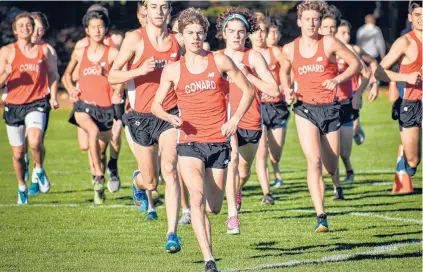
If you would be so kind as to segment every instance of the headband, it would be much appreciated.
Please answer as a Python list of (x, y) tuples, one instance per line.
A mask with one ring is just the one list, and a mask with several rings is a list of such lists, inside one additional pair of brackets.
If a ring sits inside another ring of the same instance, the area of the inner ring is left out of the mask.
[(245, 25), (248, 31), (249, 29), (249, 25), (246, 19), (243, 15), (239, 14), (231, 14), (225, 19), (222, 25), (222, 32), (226, 31), (225, 30), (226, 25), (228, 21), (234, 19), (238, 19), (242, 21)]

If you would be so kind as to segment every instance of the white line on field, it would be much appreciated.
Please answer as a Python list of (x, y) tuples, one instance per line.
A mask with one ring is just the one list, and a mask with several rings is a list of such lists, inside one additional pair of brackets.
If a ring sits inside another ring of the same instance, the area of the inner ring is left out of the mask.
[(224, 272), (247, 271), (255, 270), (270, 269), (299, 266), (302, 265), (321, 264), (329, 262), (335, 262), (346, 261), (364, 255), (369, 256), (367, 255), (375, 256), (399, 250), (403, 247), (420, 243), (421, 242), (415, 241), (416, 242), (397, 243), (381, 246), (375, 247), (371, 250), (359, 253), (343, 254), (339, 254), (325, 257), (315, 260), (293, 260), (285, 262), (279, 263), (271, 263), (263, 264), (241, 268), (225, 269), (220, 271)]
[[(375, 217), (391, 221), (398, 221), (406, 223), (415, 223), (421, 225), (423, 225), (423, 221), (415, 219), (403, 218), (393, 217), (382, 215), (377, 214), (369, 212), (349, 212), (348, 215), (364, 216), (371, 217)], [(314, 212), (314, 210), (310, 209), (293, 209), (287, 211), (296, 212)], [(331, 210), (333, 211), (328, 211), (329, 213), (333, 213), (335, 216), (337, 212), (341, 211), (337, 211)]]
[[(136, 208), (132, 205), (117, 204), (105, 205), (87, 205), (81, 204), (72, 203), (68, 204), (30, 204), (25, 206), (18, 204), (0, 204), (0, 208), (3, 207), (80, 207), (99, 208), (105, 209), (122, 208), (127, 208), (134, 209)], [(156, 209), (160, 209), (164, 208), (164, 204), (160, 206), (156, 207)]]
[(373, 213), (372, 213), (352, 212), (348, 214), (352, 214), (350, 215), (364, 216), (375, 217), (387, 220), (394, 221), (406, 222), (415, 223), (421, 225), (423, 225), (423, 221), (422, 221), (415, 219), (401, 218), (386, 216)]

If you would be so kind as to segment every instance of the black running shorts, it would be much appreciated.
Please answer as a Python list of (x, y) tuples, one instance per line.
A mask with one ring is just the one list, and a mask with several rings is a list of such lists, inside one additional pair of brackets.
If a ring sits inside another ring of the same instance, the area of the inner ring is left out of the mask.
[(257, 131), (258, 130), (248, 130), (240, 128), (238, 128), (237, 131), (238, 146), (240, 147), (250, 143), (253, 144), (257, 144), (261, 138), (262, 132), (261, 130)]
[(340, 111), (340, 116), (341, 126), (345, 126), (343, 125), (349, 126), (353, 126), (354, 116), (354, 114), (352, 104), (352, 100), (351, 98), (344, 101), (340, 102), (341, 106)]
[(289, 108), (290, 109), (289, 105), (284, 101), (279, 101), (281, 102), (273, 103), (262, 103), (261, 106), (261, 111), (263, 123), (266, 127), (267, 129), (286, 128), (290, 114)]
[[(46, 117), (48, 121), (48, 116), (51, 108), (47, 97), (29, 103), (20, 105), (14, 104), (5, 104), (3, 116), (5, 123), (9, 126), (14, 126), (16, 127), (21, 125), (25, 125), (25, 116), (29, 113), (35, 111), (46, 113)], [(46, 131), (47, 125), (44, 131)]]
[[(159, 138), (162, 133), (167, 130), (174, 127), (168, 122), (160, 119), (151, 113), (141, 113), (134, 111), (129, 111), (124, 114), (122, 119), (124, 124), (128, 126), (130, 134), (134, 142), (142, 146), (150, 146), (158, 144)], [(167, 112), (174, 115), (178, 115), (179, 111), (177, 107), (175, 107)]]
[(74, 104), (74, 107), (70, 115), (69, 120), (70, 123), (78, 126), (78, 125), (75, 119), (75, 112), (84, 112), (88, 114), (92, 119), (101, 132), (108, 131), (112, 128), (113, 124), (114, 114), (113, 106), (107, 107), (102, 107), (90, 105), (81, 101), (79, 101)]
[(231, 148), (229, 143), (202, 143), (190, 142), (192, 143), (177, 144), (177, 150), (178, 156), (182, 156), (198, 158), (204, 162), (205, 168), (226, 169), (230, 160)]
[(399, 97), (394, 103), (392, 107), (392, 119), (400, 121), (399, 122), (400, 129), (402, 132), (402, 128), (421, 127), (422, 119), (422, 100), (406, 100)]
[(294, 104), (293, 109), (294, 113), (308, 120), (316, 126), (319, 130), (321, 135), (336, 131), (341, 127), (340, 117), (340, 109), (341, 107), (339, 103), (325, 104), (316, 104), (318, 105), (302, 103), (302, 101), (298, 101)]

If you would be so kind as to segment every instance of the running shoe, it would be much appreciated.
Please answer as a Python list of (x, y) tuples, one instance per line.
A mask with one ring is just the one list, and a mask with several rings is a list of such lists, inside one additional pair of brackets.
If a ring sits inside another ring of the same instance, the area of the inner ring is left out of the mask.
[(158, 220), (158, 217), (156, 211), (150, 211), (152, 212), (148, 212), (146, 216), (144, 217), (144, 221), (154, 221)]
[(281, 187), (284, 183), (283, 180), (279, 179), (275, 179), (275, 181), (272, 187), (273, 188), (277, 188)]
[(354, 140), (357, 145), (360, 145), (364, 143), (365, 139), (365, 134), (361, 127), (357, 134), (353, 136)]
[(191, 224), (190, 212), (184, 212), (182, 216), (178, 222), (178, 226), (179, 225)]
[(227, 234), (240, 234), (240, 224), (239, 217), (237, 216), (233, 216), (229, 218), (227, 222)]
[(32, 183), (38, 183), (39, 185), (39, 189), (41, 193), (47, 193), (50, 189), (50, 183), (48, 179), (44, 169), (41, 169), (41, 171), (33, 171)]
[(112, 193), (118, 192), (120, 188), (121, 183), (119, 177), (114, 175), (110, 175), (109, 177), (108, 184), (108, 190)]
[(237, 193), (236, 198), (236, 208), (239, 213), (241, 208), (242, 202), (242, 195), (241, 191)]
[(94, 204), (99, 205), (103, 204), (104, 199), (105, 201), (104, 186), (104, 177), (97, 176), (99, 177), (96, 177), (94, 185)]
[(344, 181), (347, 182), (351, 183), (354, 182), (354, 171), (352, 170), (348, 170), (346, 173), (346, 175)]
[(180, 238), (174, 233), (169, 233), (167, 236), (167, 241), (165, 247), (167, 252), (170, 253), (176, 253), (180, 251), (181, 249), (180, 242)]
[(317, 223), (314, 231), (317, 232), (328, 232), (329, 230), (327, 219), (327, 215), (325, 214), (320, 214), (322, 215), (317, 216)]
[(264, 205), (274, 205), (274, 200), (271, 194), (270, 193), (268, 194), (263, 196), (262, 201), (261, 199), (261, 204)]
[[(133, 182), (132, 187), (133, 193), (132, 192), (133, 198), (133, 200), (135, 205), (139, 211), (143, 212), (147, 211), (148, 207), (148, 201), (146, 193), (144, 190), (140, 189), (137, 188)], [(137, 170), (133, 173), (133, 181), (134, 181), (137, 176), (140, 172), (141, 171)]]
[(31, 183), (28, 195), (35, 195), (40, 193), (39, 186), (39, 184), (37, 183), (32, 183), (31, 181)]
[(204, 272), (218, 272), (216, 264), (214, 260), (210, 260), (208, 261), (207, 261), (205, 265)]
[(24, 158), (25, 160), (24, 178), (25, 182), (27, 182), (28, 181), (30, 177), (29, 172), (29, 163), (30, 163), (28, 154), (25, 154)]
[(338, 189), (337, 187), (335, 191), (334, 189), (334, 200), (344, 200), (344, 198), (343, 189), (340, 187), (338, 187)]
[(25, 191), (22, 191), (18, 190), (18, 193), (17, 204), (25, 205), (28, 204), (28, 191), (26, 188)]
[(405, 169), (406, 173), (411, 177), (415, 175), (416, 173), (416, 168), (412, 168), (408, 163), (405, 157), (404, 156), (404, 161)]

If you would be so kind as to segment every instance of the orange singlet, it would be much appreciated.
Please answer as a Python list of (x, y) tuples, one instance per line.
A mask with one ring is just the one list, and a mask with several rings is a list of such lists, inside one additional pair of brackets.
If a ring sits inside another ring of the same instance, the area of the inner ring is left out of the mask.
[(103, 75), (102, 70), (103, 69), (108, 72), (110, 69), (110, 65), (108, 61), (108, 56), (110, 47), (106, 45), (103, 55), (99, 61), (95, 62), (90, 61), (88, 57), (88, 47), (84, 47), (84, 51), (80, 65), (79, 72), (79, 85), (81, 92), (79, 99), (88, 103), (95, 103), (96, 106), (105, 107), (109, 107), (112, 105), (111, 100), (112, 89), (108, 81), (106, 76)]
[[(416, 72), (420, 72), (421, 74), (423, 69), (422, 65), (422, 61), (423, 55), (422, 50), (422, 43), (417, 37), (413, 30), (404, 35), (408, 35), (417, 43), (418, 51), (418, 52), (416, 60), (412, 63), (405, 65), (401, 64), (400, 67), (400, 73), (406, 74)], [(402, 98), (408, 100), (421, 100), (422, 98), (422, 83), (420, 80), (420, 84), (416, 85), (414, 85), (406, 83), (405, 86)]]
[[(274, 77), (278, 86), (280, 86), (281, 83), (280, 78), (280, 73), (279, 75), (280, 70), (280, 66), (274, 54), (273, 49), (271, 46), (270, 48), (268, 48), (270, 58), (269, 61), (268, 65), (269, 69)], [(282, 91), (279, 96), (275, 98), (263, 101), (261, 102), (264, 103), (276, 103), (282, 101), (284, 98), (284, 94)]]
[(329, 90), (322, 86), (322, 84), (325, 80), (332, 79), (338, 75), (337, 63), (331, 63), (324, 51), (323, 36), (319, 35), (318, 40), (318, 47), (315, 55), (309, 58), (302, 57), (299, 50), (299, 41), (301, 36), (295, 39), (294, 44), (294, 56), (292, 64), (295, 80), (297, 87), (296, 95), (302, 102), (310, 104), (329, 104), (335, 102), (336, 91)]
[[(155, 96), (156, 92), (159, 88), (161, 75), (164, 67), (167, 63), (179, 60), (180, 56), (180, 47), (174, 35), (173, 35), (169, 29), (169, 35), (172, 42), (170, 49), (165, 52), (158, 51), (154, 48), (149, 39), (145, 28), (140, 28), (136, 31), (142, 36), (144, 43), (144, 50), (141, 57), (137, 62), (130, 65), (130, 69), (135, 69), (139, 67), (148, 59), (152, 56), (154, 56), (156, 66), (154, 70), (146, 75), (140, 76), (136, 78), (132, 81), (128, 81), (128, 94), (132, 109), (133, 109), (137, 112), (144, 113), (151, 113), (151, 106)], [(166, 111), (170, 110), (176, 106), (176, 96), (174, 91), (170, 91), (165, 100), (163, 106)], [(135, 98), (131, 93), (135, 87)]]
[(197, 74), (193, 74), (188, 71), (185, 61), (185, 57), (180, 58), (180, 78), (176, 90), (177, 102), (183, 123), (178, 136), (178, 143), (186, 143), (190, 142), (205, 143), (214, 143), (227, 142), (227, 138), (221, 134), (221, 128), (227, 119), (227, 101), (226, 96), (228, 87), (228, 83), (221, 75), (216, 66), (213, 53), (207, 51), (208, 65), (204, 72)]
[[(338, 99), (339, 102), (344, 101), (352, 97), (353, 93), (353, 83), (352, 79), (347, 81), (343, 82), (338, 85), (337, 95)], [(345, 61), (345, 60), (337, 56), (336, 57), (339, 74), (343, 73), (349, 66)]]
[[(238, 127), (243, 129), (250, 130), (261, 130), (261, 114), (260, 103), (259, 90), (255, 87), (255, 94), (254, 99), (248, 110), (240, 121)], [(229, 98), (231, 109), (231, 116), (233, 116), (236, 111), (238, 107), (243, 94), (242, 90), (234, 83), (229, 78)], [(250, 49), (245, 49), (243, 55), (242, 62), (248, 70), (248, 72), (257, 76), (250, 66), (249, 59)], [(224, 55), (224, 49), (220, 51)]]
[(7, 95), (5, 101), (6, 103), (20, 105), (30, 103), (43, 98), (47, 96), (49, 91), (48, 82), (48, 70), (45, 57), (43, 53), (43, 45), (35, 45), (38, 50), (37, 56), (34, 58), (28, 58), (22, 53), (17, 43), (13, 43), (15, 50), (15, 56), (12, 62), (12, 71), (6, 83), (6, 91)]
[(359, 74), (355, 75), (352, 79), (352, 84), (353, 92), (357, 91), (359, 88), (361, 84), (361, 74)]

